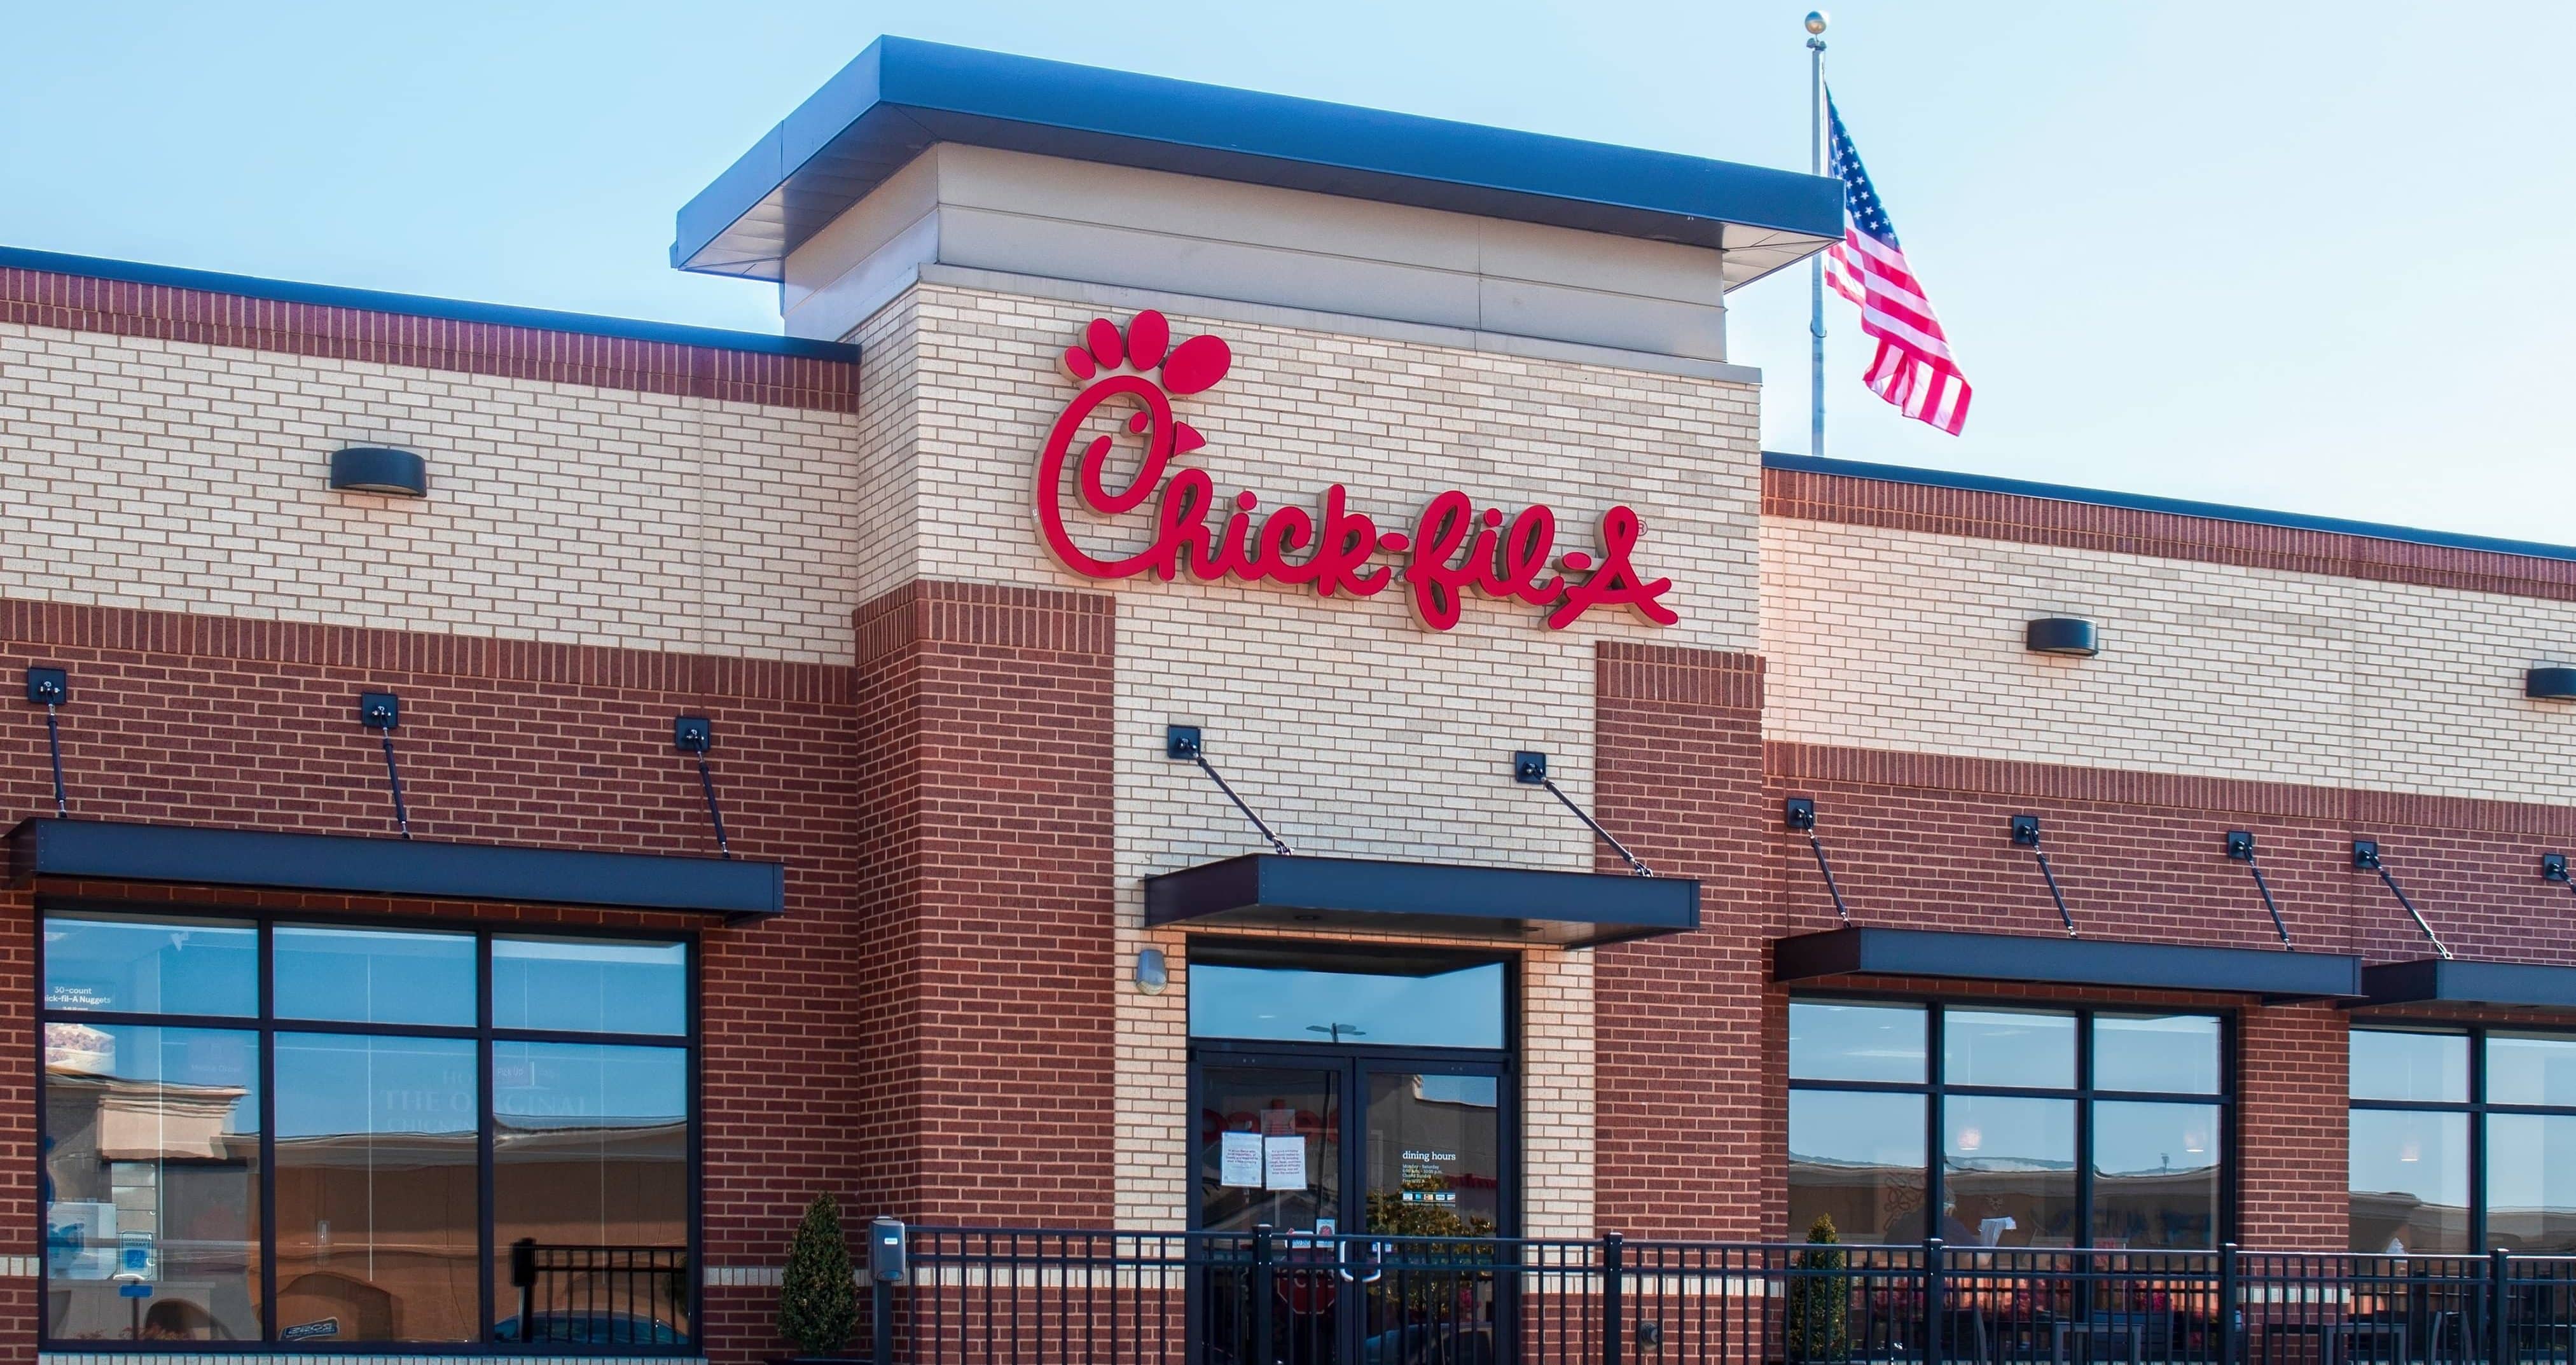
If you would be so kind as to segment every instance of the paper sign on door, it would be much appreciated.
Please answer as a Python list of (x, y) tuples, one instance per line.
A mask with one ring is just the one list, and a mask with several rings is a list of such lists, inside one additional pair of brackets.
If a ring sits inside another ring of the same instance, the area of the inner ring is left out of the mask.
[(1260, 1188), (1264, 1185), (1264, 1139), (1257, 1133), (1228, 1131), (1221, 1134), (1220, 1171), (1221, 1185), (1225, 1187)]
[(1306, 1166), (1306, 1139), (1302, 1136), (1293, 1135), (1282, 1137), (1267, 1137), (1262, 1140), (1264, 1145), (1266, 1189), (1303, 1191), (1308, 1185)]

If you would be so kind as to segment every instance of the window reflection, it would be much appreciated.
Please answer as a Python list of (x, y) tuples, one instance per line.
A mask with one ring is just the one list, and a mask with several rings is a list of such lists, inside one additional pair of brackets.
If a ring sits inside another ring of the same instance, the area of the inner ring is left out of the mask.
[(2487, 1101), (2498, 1104), (2576, 1107), (2576, 1036), (2496, 1033), (2487, 1036)]
[(1944, 1013), (1944, 1080), (1950, 1085), (2065, 1089), (2074, 1086), (2076, 1021), (2071, 1013), (1950, 1009)]
[(2218, 1245), (2221, 1112), (2217, 1106), (2105, 1101), (2095, 1105), (2092, 1141), (2094, 1240), (2096, 1246), (2171, 1249), (2209, 1249)]
[(2464, 1113), (2356, 1109), (2352, 1111), (2349, 1159), (2351, 1250), (2369, 1253), (2459, 1253), (2469, 1251), (2468, 1115)]
[(2510, 1251), (2558, 1255), (2576, 1253), (2576, 1115), (2491, 1114), (2488, 1118), (2487, 1243)]
[(1944, 1118), (1944, 1205), (1936, 1234), (1961, 1245), (2062, 1247), (2073, 1245), (2077, 1237), (2074, 1102), (2067, 1100), (1953, 1094), (1946, 1099)]
[(180, 919), (128, 919), (54, 914), (46, 917), (44, 936), (46, 1010), (244, 1016), (257, 1013), (257, 933), (253, 925), (232, 921)]
[(493, 1026), (506, 1029), (675, 1035), (686, 1033), (686, 944), (543, 937), (496, 936), (492, 941)]
[(1911, 1083), (1925, 1081), (1927, 1010), (1918, 1006), (1890, 1006), (1791, 1001), (1788, 1018), (1790, 1075), (1799, 1079)]
[(283, 1033), (275, 1041), (278, 1325), (301, 1341), (470, 1341), (480, 1336), (476, 1289), (479, 1103), (474, 1042), (466, 1039), (407, 1039)]
[(1200, 1037), (1496, 1049), (1504, 1046), (1504, 966), (1496, 962), (1422, 974), (1339, 972), (1193, 962), (1189, 968), (1190, 1036)]
[(2220, 1089), (2221, 1050), (2218, 1018), (2207, 1015), (2137, 1015), (2104, 1013), (2094, 1017), (2094, 1087), (2098, 1090), (2186, 1094), (2217, 1094)]
[(1790, 1236), (1802, 1240), (1818, 1215), (1831, 1217), (1842, 1241), (1865, 1243), (1914, 1242), (1924, 1237), (1926, 1101), (1922, 1095), (1801, 1090), (1790, 1093), (1788, 1124), (1788, 1180)]
[(279, 925), (273, 931), (275, 1014), (282, 1018), (421, 1025), (470, 1026), (475, 1022), (475, 939), (469, 934), (400, 932)]
[[(260, 1337), (258, 1203), (259, 1114), (257, 1034), (238, 1030), (45, 1024), (44, 1181), (48, 1335), (59, 1340), (256, 1340)], [(150, 1286), (149, 1302), (119, 1295), (126, 1284)]]
[[(685, 1249), (687, 1238), (688, 1149), (686, 1053), (678, 1048), (498, 1041), (493, 1044), (493, 1218), (496, 1249), (526, 1238), (543, 1244), (627, 1249)], [(584, 1306), (546, 1308), (547, 1321), (519, 1320), (505, 1256), (495, 1256), (494, 1301), (505, 1306), (500, 1340), (579, 1340), (649, 1344), (674, 1341), (687, 1334), (685, 1278), (601, 1274), (590, 1284), (577, 1274), (550, 1286), (551, 1303)]]
[(2349, 1094), (2352, 1099), (2464, 1103), (2468, 1100), (2469, 1040), (2465, 1034), (2356, 1029), (2349, 1034)]

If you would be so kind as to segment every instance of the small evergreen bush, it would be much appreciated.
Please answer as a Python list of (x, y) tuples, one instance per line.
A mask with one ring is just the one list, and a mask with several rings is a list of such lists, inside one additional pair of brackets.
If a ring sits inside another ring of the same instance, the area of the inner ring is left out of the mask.
[(1840, 1273), (1848, 1254), (1839, 1249), (1839, 1235), (1829, 1216), (1819, 1215), (1805, 1236), (1810, 1248), (1799, 1253), (1793, 1262), (1798, 1271), (1786, 1289), (1786, 1356), (1793, 1362), (1833, 1362), (1845, 1359), (1849, 1284)]
[(806, 1208), (790, 1246), (778, 1301), (777, 1322), (779, 1333), (805, 1354), (818, 1355), (840, 1350), (847, 1343), (858, 1322), (859, 1304), (850, 1256), (836, 1200), (829, 1193), (817, 1195)]

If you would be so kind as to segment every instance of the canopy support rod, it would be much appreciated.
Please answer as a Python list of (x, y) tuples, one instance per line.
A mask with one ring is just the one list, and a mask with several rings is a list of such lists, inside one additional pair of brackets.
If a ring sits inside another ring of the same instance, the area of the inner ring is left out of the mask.
[(2254, 835), (2249, 831), (2228, 831), (2225, 837), (2225, 856), (2247, 865), (2273, 923), (2283, 950), (2293, 949), (2292, 940), (2256, 857)]
[(1279, 855), (1291, 855), (1295, 851), (1241, 797), (1204, 756), (1202, 734), (1198, 727), (1174, 725), (1167, 727), (1167, 758), (1191, 762), (1202, 770), (1235, 807), (1255, 828)]
[(1784, 803), (1784, 826), (1790, 831), (1804, 833), (1842, 926), (1851, 928), (1852, 918), (1816, 831), (1816, 807), (1812, 798), (1790, 797)]
[(2081, 938), (2048, 857), (2041, 847), (2040, 821), (2036, 815), (2014, 815), (2009, 818), (2009, 832), (2013, 845), (2030, 849), (2043, 876), (2068, 938)]
[(704, 716), (684, 716), (676, 718), (674, 731), (675, 747), (682, 752), (694, 755), (703, 796), (720, 854), (728, 861), (734, 857), (718, 803), (708, 756), (712, 741), (712, 722)]
[(2442, 960), (2454, 960), (2455, 955), (2441, 939), (2383, 864), (2378, 843), (2370, 840), (2355, 840), (2353, 844), (2353, 869), (2373, 872), (2398, 900)]
[(360, 717), (362, 726), (379, 731), (398, 831), (403, 840), (411, 839), (406, 802), (392, 736), (400, 721), (400, 707), (398, 695), (390, 693), (363, 693), (360, 699)]
[(1533, 751), (1517, 751), (1514, 755), (1514, 777), (1518, 783), (1541, 786), (1569, 810), (1596, 836), (1625, 862), (1634, 876), (1651, 877), (1656, 875), (1651, 868), (1558, 787), (1548, 775), (1546, 754)]

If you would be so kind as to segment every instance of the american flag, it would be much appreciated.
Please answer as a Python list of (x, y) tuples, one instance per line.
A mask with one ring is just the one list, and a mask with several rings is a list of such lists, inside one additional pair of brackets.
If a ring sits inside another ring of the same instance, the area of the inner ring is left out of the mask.
[(1972, 391), (1954, 362), (1942, 328), (1908, 263), (1886, 212), (1829, 96), (1830, 172), (1845, 184), (1846, 228), (1845, 238), (1826, 252), (1825, 279), (1833, 289), (1861, 307), (1863, 333), (1877, 341), (1877, 349), (1864, 378), (1868, 387), (1908, 415), (1955, 435), (1962, 430)]

